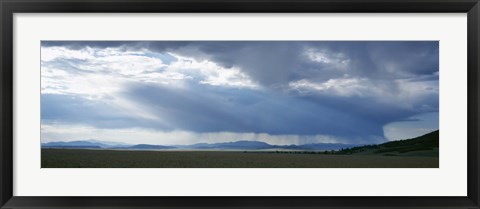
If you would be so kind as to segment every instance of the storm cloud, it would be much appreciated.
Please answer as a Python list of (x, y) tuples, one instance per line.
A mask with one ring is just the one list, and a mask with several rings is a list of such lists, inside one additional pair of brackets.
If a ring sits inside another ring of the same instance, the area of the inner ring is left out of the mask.
[[(388, 139), (384, 134), (384, 126), (401, 121), (407, 121), (414, 116), (429, 113), (438, 113), (439, 46), (438, 41), (128, 41), (42, 41), (42, 124), (48, 125), (51, 133), (55, 126), (77, 126), (112, 130), (137, 129), (176, 133), (180, 131), (197, 134), (233, 133), (222, 140), (233, 141), (242, 134), (257, 134), (254, 139), (275, 143), (275, 136), (285, 144), (286, 136), (294, 136), (296, 144), (310, 142), (317, 136), (319, 142), (326, 139), (348, 143), (377, 143)], [(270, 136), (262, 139), (261, 134)]]

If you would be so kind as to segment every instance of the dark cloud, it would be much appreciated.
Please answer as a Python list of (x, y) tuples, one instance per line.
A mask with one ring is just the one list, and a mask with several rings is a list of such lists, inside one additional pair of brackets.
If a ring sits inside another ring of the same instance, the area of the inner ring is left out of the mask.
[[(222, 90), (208, 89), (210, 87), (198, 86), (176, 90), (154, 86), (146, 86), (142, 85), (131, 89), (129, 97), (148, 106), (157, 107), (158, 114), (174, 124), (178, 128), (200, 132), (228, 131), (233, 132), (252, 132), (276, 134), (293, 134), (310, 135), (315, 134), (350, 135), (359, 135), (364, 136), (371, 133), (380, 134), (382, 129), (378, 129), (378, 125), (355, 115), (347, 114), (336, 109), (326, 107), (319, 104), (291, 97), (249, 90), (231, 89)], [(349, 124), (363, 124), (355, 128), (352, 128)]]
[[(74, 122), (89, 124), (99, 127), (143, 127), (165, 130), (179, 129), (197, 132), (251, 132), (275, 134), (293, 134), (308, 135), (321, 134), (337, 136), (350, 139), (383, 137), (383, 126), (389, 122), (405, 120), (413, 115), (438, 111), (438, 86), (439, 54), (438, 41), (228, 41), (157, 41), (153, 42), (135, 41), (42, 41), (42, 47), (65, 47), (76, 50), (88, 47), (101, 49), (106, 48), (117, 48), (125, 50), (146, 49), (152, 52), (169, 53), (201, 60), (210, 60), (226, 68), (238, 68), (261, 86), (261, 90), (226, 88), (219, 88), (190, 82), (186, 88), (174, 88), (138, 82), (132, 83), (125, 87), (121, 95), (143, 107), (149, 107), (149, 111), (168, 123), (134, 117), (97, 102), (71, 96), (42, 94), (42, 120)], [(299, 91), (291, 91), (289, 84), (303, 79), (316, 83), (324, 83), (333, 79), (344, 79), (361, 80), (368, 84), (370, 89), (361, 95), (339, 95), (326, 91), (312, 90), (306, 94)], [(77, 70), (77, 66), (69, 60), (58, 60), (58, 62), (45, 64)], [(433, 82), (432, 90), (422, 86), (422, 82)]]
[[(167, 51), (177, 53), (184, 56), (194, 57), (200, 59), (208, 59), (220, 64), (227, 68), (235, 66), (239, 67), (255, 79), (265, 85), (281, 84), (292, 79), (301, 78), (307, 74), (321, 80), (346, 74), (353, 76), (363, 76), (373, 79), (384, 79), (405, 78), (431, 74), (438, 71), (439, 57), (438, 41), (308, 41), (182, 41), (62, 41), (42, 41), (42, 47), (61, 46), (76, 49), (87, 47), (101, 48), (116, 47), (127, 49), (146, 49), (162, 53)], [(303, 55), (306, 49), (318, 50), (328, 55), (337, 56), (341, 55), (344, 59), (349, 61), (349, 65), (345, 71), (339, 71), (334, 64), (308, 62)]]
[(429, 95), (424, 97), (419, 101), (414, 102), (414, 105), (410, 108), (405, 108), (402, 106), (398, 106), (394, 104), (390, 104), (375, 100), (371, 98), (365, 98), (356, 96), (354, 97), (341, 97), (318, 95), (301, 96), (301, 99), (307, 100), (324, 105), (326, 107), (341, 110), (344, 114), (353, 115), (360, 118), (368, 118), (369, 121), (378, 125), (386, 124), (395, 121), (404, 121), (410, 116), (420, 114), (426, 112), (438, 112), (438, 95)]
[(175, 89), (151, 85), (142, 85), (136, 84), (121, 95), (135, 102), (142, 107), (149, 107), (149, 112), (159, 117), (164, 121), (168, 121), (168, 125), (158, 121), (133, 117), (126, 113), (116, 109), (108, 103), (103, 103), (66, 95), (42, 94), (42, 118), (43, 122), (60, 123), (74, 123), (88, 125), (100, 128), (129, 128), (133, 127), (150, 128), (163, 131), (186, 130), (201, 133), (209, 132), (264, 133), (276, 135), (330, 135), (347, 139), (361, 139), (366, 141), (381, 138), (383, 134), (380, 124), (356, 115), (306, 100), (250, 90), (232, 89), (210, 89), (206, 86), (196, 86), (191, 88)]
[(69, 49), (76, 50), (83, 49), (87, 47), (103, 49), (108, 48), (118, 48), (127, 50), (128, 49), (134, 50), (137, 49), (149, 49), (154, 51), (158, 51), (173, 50), (183, 46), (188, 45), (193, 42), (185, 41), (180, 41), (182, 42), (174, 41), (148, 42), (149, 41), (42, 41), (41, 44), (42, 47), (65, 47)]

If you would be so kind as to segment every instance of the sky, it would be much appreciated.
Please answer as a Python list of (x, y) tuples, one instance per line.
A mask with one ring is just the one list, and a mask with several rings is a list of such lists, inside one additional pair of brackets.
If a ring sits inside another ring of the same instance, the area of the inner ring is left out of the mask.
[(137, 144), (181, 145), (185, 144), (227, 142), (242, 140), (255, 140), (280, 145), (318, 143), (374, 144), (388, 141), (415, 137), (438, 129), (439, 91), (439, 46), (437, 41), (41, 41), (41, 142), (85, 140), (92, 139)]

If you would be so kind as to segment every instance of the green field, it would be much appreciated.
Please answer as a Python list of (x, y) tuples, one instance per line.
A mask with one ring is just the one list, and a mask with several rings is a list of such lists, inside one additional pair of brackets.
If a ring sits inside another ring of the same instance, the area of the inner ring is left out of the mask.
[(304, 154), (265, 152), (221, 151), (150, 151), (128, 150), (99, 150), (77, 149), (42, 149), (41, 162), (41, 168), (439, 168), (439, 157), (399, 156), (361, 155), (340, 155), (318, 154)]

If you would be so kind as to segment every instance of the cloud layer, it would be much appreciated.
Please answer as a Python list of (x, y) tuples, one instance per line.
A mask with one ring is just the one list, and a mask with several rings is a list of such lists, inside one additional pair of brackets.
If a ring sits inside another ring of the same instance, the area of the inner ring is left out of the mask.
[[(42, 140), (49, 141), (61, 138), (68, 140), (87, 137), (87, 133), (65, 134), (55, 134), (55, 130), (77, 129), (82, 126), (103, 133), (127, 130), (142, 130), (149, 133), (156, 133), (157, 143), (169, 144), (186, 143), (196, 139), (214, 141), (211, 137), (199, 137), (208, 135), (223, 141), (245, 140), (245, 137), (275, 144), (298, 144), (312, 142), (378, 143), (385, 139), (383, 126), (425, 113), (438, 113), (439, 76), (438, 55), (438, 42), (401, 41), (391, 42), (359, 42), (345, 41), (341, 42), (269, 41), (193, 41), (121, 42), (100, 41), (96, 42), (64, 42), (44, 41), (41, 48), (42, 96), (42, 126), (48, 127), (48, 133), (42, 129)], [(169, 132), (173, 136), (188, 132), (190, 137), (166, 137)], [(433, 127), (438, 127), (438, 119), (428, 124), (429, 130)], [(130, 139), (132, 143), (143, 139)]]

